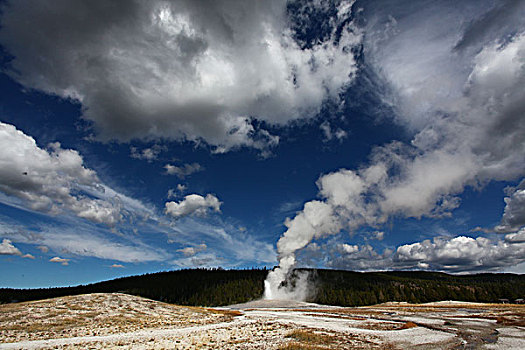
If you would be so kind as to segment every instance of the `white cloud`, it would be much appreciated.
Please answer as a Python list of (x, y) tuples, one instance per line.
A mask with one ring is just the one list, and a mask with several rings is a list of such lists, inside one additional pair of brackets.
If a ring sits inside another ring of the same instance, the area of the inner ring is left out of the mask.
[(130, 147), (131, 157), (137, 159), (145, 160), (149, 162), (151, 162), (158, 159), (158, 157), (161, 152), (166, 150), (166, 147), (163, 147), (159, 145), (156, 144), (151, 147), (140, 150), (137, 148), (133, 146)]
[(69, 263), (70, 259), (61, 258), (57, 256), (55, 257), (54, 257), (49, 260), (50, 262), (61, 263), (61, 265), (65, 266), (69, 265)]
[(170, 175), (175, 175), (181, 179), (184, 179), (185, 177), (197, 172), (203, 171), (204, 169), (200, 164), (196, 163), (191, 163), (193, 164), (185, 164), (179, 167), (170, 164), (166, 164), (164, 167), (166, 171), (165, 174)]
[(98, 191), (101, 185), (94, 171), (83, 166), (83, 158), (75, 150), (63, 150), (58, 143), (50, 144), (50, 151), (39, 148), (34, 139), (18, 130), (10, 124), (0, 123), (0, 190), (8, 195), (20, 198), (32, 209), (56, 213), (65, 208), (70, 210), (79, 216), (97, 222), (101, 222), (113, 225), (121, 219), (119, 203), (89, 198), (73, 192), (82, 186)]
[(190, 215), (204, 216), (211, 210), (216, 212), (220, 212), (220, 207), (222, 203), (218, 199), (217, 197), (211, 194), (207, 194), (206, 197), (201, 196), (197, 194), (191, 194), (184, 197), (184, 199), (179, 202), (172, 201), (165, 204), (165, 213), (175, 218), (179, 218)]
[(35, 259), (35, 258), (32, 254), (26, 253), (28, 254), (24, 254), (22, 257), (22, 258)]
[(0, 122), (0, 191), (11, 197), (15, 197), (22, 201), (23, 206), (36, 210), (53, 214), (69, 211), (82, 218), (98, 223), (114, 226), (122, 220), (125, 213), (132, 216), (137, 215), (145, 217), (154, 215), (153, 211), (145, 206), (140, 202), (115, 191), (102, 183), (98, 178), (95, 171), (84, 166), (83, 159), (77, 151), (69, 149), (62, 149), (59, 143), (51, 143), (48, 150), (43, 149), (38, 146), (33, 138), (16, 129), (13, 125)]
[(462, 236), (452, 238), (442, 237), (437, 237), (432, 240), (426, 240), (419, 242), (398, 247), (394, 255), (394, 263), (400, 266), (417, 266), (418, 263), (424, 263), (427, 269), (436, 270), (442, 270), (454, 272), (481, 271), (501, 270), (502, 268), (512, 266), (521, 263), (525, 261), (525, 244), (519, 240), (512, 241), (512, 239), (498, 240), (493, 240), (483, 237), (479, 237), (475, 238)]
[(21, 256), (22, 254), (19, 249), (15, 247), (9, 239), (3, 239), (2, 243), (0, 245), (0, 255), (16, 255)]
[(339, 141), (341, 141), (345, 138), (347, 137), (347, 132), (341, 129), (342, 128), (333, 129), (328, 121), (324, 121), (320, 126), (320, 128), (324, 135), (324, 139), (323, 141), (327, 142), (333, 140), (334, 138)]
[(356, 245), (351, 245), (344, 243), (346, 244), (342, 244), (338, 245), (338, 249), (340, 249), (342, 253), (349, 254), (359, 251), (359, 247)]
[(187, 247), (180, 249), (177, 250), (177, 251), (182, 253), (186, 256), (192, 256), (202, 251), (206, 250), (207, 246), (206, 244), (199, 244), (199, 245), (191, 247)]
[(502, 223), (495, 228), (497, 232), (509, 232), (514, 231), (525, 225), (525, 180), (523, 180), (518, 187), (514, 189), (508, 191), (511, 192), (508, 197), (504, 198), (506, 204), (501, 222)]
[[(3, 7), (0, 42), (13, 57), (11, 75), (25, 86), (79, 101), (83, 105), (84, 117), (93, 121), (100, 138), (122, 140), (164, 138), (199, 142), (203, 139), (221, 152), (240, 145), (264, 149), (275, 144), (277, 139), (264, 130), (256, 130), (251, 122), (253, 117), (271, 124), (284, 124), (291, 120), (315, 116), (325, 99), (338, 99), (338, 94), (351, 81), (357, 67), (351, 49), (359, 44), (362, 36), (350, 20), (351, 3), (341, 6), (335, 17), (325, 24), (330, 27), (326, 36), (308, 46), (295, 39), (299, 28), (293, 23), (285, 2), (278, 0), (263, 4), (256, 1), (237, 3), (222, 1), (204, 4), (193, 1), (151, 1), (120, 4), (101, 1), (84, 2), (71, 0), (54, 2), (46, 5), (17, 1)], [(28, 31), (24, 21), (30, 21), (39, 31)], [(303, 4), (315, 8), (315, 2)], [(302, 15), (302, 22), (309, 20)]]
[(382, 253), (373, 248), (370, 244), (354, 245), (343, 243), (337, 243), (337, 238), (333, 238), (321, 246), (314, 250), (308, 249), (303, 250), (299, 256), (301, 262), (307, 261), (311, 264), (317, 265), (323, 263), (332, 268), (345, 269), (358, 271), (399, 270), (418, 270), (441, 271), (452, 273), (500, 272), (508, 270), (525, 262), (525, 228), (518, 232), (509, 234), (502, 238), (471, 237), (463, 236), (448, 237), (440, 236), (409, 244), (403, 244), (393, 249), (385, 248)]
[(525, 243), (525, 226), (518, 231), (519, 232), (511, 233), (505, 235), (505, 241), (509, 243)]

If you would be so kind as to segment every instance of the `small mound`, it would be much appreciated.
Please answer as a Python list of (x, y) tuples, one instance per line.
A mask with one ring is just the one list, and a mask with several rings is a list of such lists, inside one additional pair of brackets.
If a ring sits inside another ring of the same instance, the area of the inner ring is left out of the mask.
[(117, 293), (95, 293), (89, 294), (62, 297), (28, 302), (0, 305), (0, 343), (72, 337), (101, 336), (118, 333), (132, 332), (145, 329), (180, 328), (209, 324), (231, 320), (236, 315), (229, 312), (223, 312), (201, 308), (172, 305), (136, 296)]

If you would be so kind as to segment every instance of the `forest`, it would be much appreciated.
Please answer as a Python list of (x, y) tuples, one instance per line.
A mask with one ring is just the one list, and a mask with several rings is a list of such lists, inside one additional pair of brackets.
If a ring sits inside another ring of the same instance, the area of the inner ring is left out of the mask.
[[(453, 300), (475, 302), (498, 302), (503, 298), (511, 301), (525, 297), (525, 275), (488, 273), (471, 275), (453, 275), (437, 272), (410, 271), (368, 272), (357, 272), (338, 270), (314, 269), (295, 269), (289, 281), (293, 284), (299, 274), (307, 272), (311, 292), (307, 301), (338, 306), (365, 306), (390, 301), (402, 301), (417, 303), (445, 300)], [(264, 282), (269, 270), (263, 269), (227, 270), (219, 268), (212, 269), (188, 269), (153, 273), (116, 279), (92, 284), (71, 287), (24, 289), (0, 288), (0, 303), (7, 303), (42, 299), (77, 294), (120, 292), (150, 298), (156, 300), (180, 305), (203, 306), (222, 306), (245, 302), (261, 298), (263, 294)]]

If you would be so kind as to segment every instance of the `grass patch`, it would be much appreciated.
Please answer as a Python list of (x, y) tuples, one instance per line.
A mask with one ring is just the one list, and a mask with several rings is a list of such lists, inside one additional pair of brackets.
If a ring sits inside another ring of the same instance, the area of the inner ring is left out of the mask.
[(337, 343), (337, 340), (335, 336), (327, 334), (313, 332), (313, 331), (297, 329), (290, 332), (286, 335), (286, 338), (291, 338), (295, 340), (284, 345), (279, 348), (281, 350), (289, 350), (298, 349), (311, 350), (326, 349)]
[(399, 328), (400, 330), (404, 329), (408, 329), (417, 327), (419, 326), (415, 323), (411, 321), (408, 321)]
[(228, 316), (235, 317), (244, 315), (244, 313), (240, 311), (236, 310), (219, 310), (207, 309), (210, 311)]
[(296, 342), (291, 342), (286, 344), (279, 347), (278, 350), (324, 350), (328, 348), (321, 346), (304, 344)]
[(311, 343), (319, 345), (328, 345), (334, 343), (335, 336), (325, 334), (317, 333), (310, 331), (297, 329), (292, 331), (285, 336), (294, 339), (300, 342)]
[(496, 318), (496, 323), (499, 324), (507, 326), (516, 326), (525, 327), (525, 320), (523, 317), (515, 318), (513, 318), (500, 316)]

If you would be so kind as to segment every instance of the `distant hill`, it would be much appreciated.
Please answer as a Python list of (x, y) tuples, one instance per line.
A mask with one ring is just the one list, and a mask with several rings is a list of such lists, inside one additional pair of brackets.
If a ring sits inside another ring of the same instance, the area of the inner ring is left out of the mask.
[[(309, 283), (312, 293), (308, 301), (324, 304), (347, 306), (359, 306), (391, 301), (404, 301), (417, 303), (446, 300), (455, 300), (475, 302), (497, 302), (501, 299), (513, 300), (524, 297), (525, 285), (525, 275), (502, 274), (451, 275), (443, 273), (416, 271), (374, 272), (362, 273), (349, 271), (317, 269), (296, 269), (295, 273), (302, 271), (309, 271)], [(33, 289), (18, 289), (4, 288), (0, 289), (0, 303), (35, 300), (68, 295), (74, 295), (99, 292), (103, 293), (118, 292), (141, 296), (161, 301), (182, 305), (207, 306), (220, 306), (246, 302), (263, 297), (263, 284), (269, 270), (263, 269), (237, 270), (211, 269), (186, 269), (127, 277), (91, 284), (72, 287)]]

